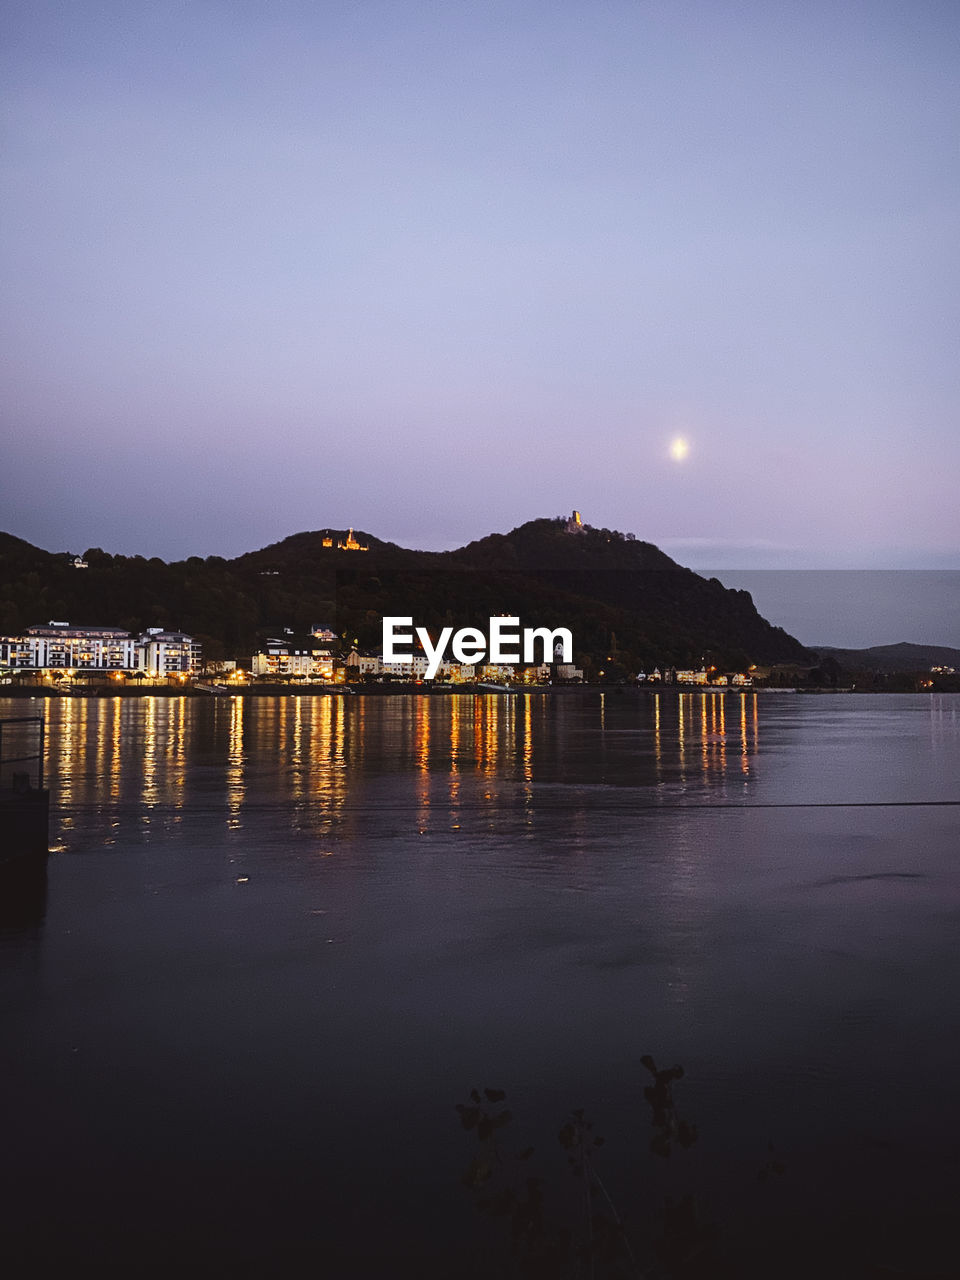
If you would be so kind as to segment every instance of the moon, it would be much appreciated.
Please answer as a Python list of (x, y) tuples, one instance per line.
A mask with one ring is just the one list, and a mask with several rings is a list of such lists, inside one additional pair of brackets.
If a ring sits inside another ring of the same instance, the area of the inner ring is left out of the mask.
[(689, 453), (689, 443), (684, 437), (678, 436), (671, 441), (670, 448), (670, 455), (674, 461), (681, 462), (685, 460)]

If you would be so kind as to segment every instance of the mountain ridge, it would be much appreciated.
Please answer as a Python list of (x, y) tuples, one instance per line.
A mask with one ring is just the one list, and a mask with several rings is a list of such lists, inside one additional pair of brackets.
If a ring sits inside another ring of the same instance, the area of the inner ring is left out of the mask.
[(851, 668), (860, 666), (886, 673), (905, 672), (928, 672), (932, 666), (951, 666), (960, 671), (960, 649), (902, 641), (893, 644), (879, 645), (857, 649), (832, 646), (810, 646), (811, 650), (819, 654), (822, 660), (829, 656), (842, 666)]
[(484, 625), (493, 614), (518, 614), (524, 625), (570, 626), (579, 663), (630, 672), (654, 665), (712, 665), (740, 669), (752, 662), (804, 662), (808, 651), (794, 637), (760, 617), (748, 592), (728, 589), (681, 566), (653, 544), (613, 530), (597, 529), (558, 517), (530, 520), (505, 534), (493, 533), (447, 552), (415, 551), (360, 531), (325, 529), (302, 531), (232, 559), (191, 557), (169, 563), (157, 558), (113, 556), (93, 547), (83, 554), (87, 568), (74, 568), (72, 554), (46, 552), (12, 535), (0, 535), (0, 630), (8, 633), (55, 618), (80, 625), (111, 622), (130, 630), (156, 625), (181, 628), (199, 637), (208, 656), (247, 656), (267, 634), (288, 626), (299, 633), (318, 623), (330, 623), (347, 645), (378, 646), (382, 615), (410, 616), (433, 632), (445, 625)]

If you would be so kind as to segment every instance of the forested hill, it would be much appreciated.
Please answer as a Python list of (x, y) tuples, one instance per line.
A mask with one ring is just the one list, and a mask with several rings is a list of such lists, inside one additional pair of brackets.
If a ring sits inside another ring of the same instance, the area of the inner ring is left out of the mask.
[(879, 646), (863, 649), (844, 649), (832, 646), (817, 646), (816, 651), (822, 659), (831, 658), (844, 669), (873, 671), (885, 674), (894, 673), (927, 673), (934, 667), (951, 667), (960, 672), (960, 651), (956, 648), (900, 642), (896, 644)]
[(74, 568), (73, 553), (49, 553), (12, 536), (0, 533), (0, 631), (7, 635), (52, 619), (79, 624), (119, 625), (134, 632), (148, 626), (179, 627), (202, 639), (207, 657), (247, 656), (266, 635), (287, 626), (299, 633), (318, 623), (330, 624), (347, 642), (378, 646), (383, 614), (410, 615), (419, 626), (483, 625), (492, 614), (517, 614), (525, 625), (568, 626), (573, 633), (578, 660), (632, 671), (653, 666), (699, 664), (701, 659), (721, 667), (804, 660), (806, 652), (796, 639), (759, 617), (748, 592), (730, 590), (681, 567), (653, 545), (617, 532), (586, 527), (570, 532), (564, 519), (533, 520), (505, 535), (494, 534), (451, 552), (415, 552), (357, 531), (354, 539), (367, 550), (343, 550), (347, 530), (306, 531), (232, 560), (194, 557), (168, 564), (157, 558), (114, 556), (93, 548), (83, 553), (87, 568)]

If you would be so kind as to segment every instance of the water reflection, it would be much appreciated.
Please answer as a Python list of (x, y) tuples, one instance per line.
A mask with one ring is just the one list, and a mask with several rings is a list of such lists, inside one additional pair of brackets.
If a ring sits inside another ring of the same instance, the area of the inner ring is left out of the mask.
[[(142, 754), (143, 762), (143, 782), (141, 800), (144, 807), (148, 809), (156, 804), (158, 798), (157, 775), (160, 762), (161, 744), (157, 733), (158, 715), (158, 698), (148, 698), (145, 705)], [(150, 815), (144, 812), (142, 819), (145, 825), (150, 825)]]
[(416, 769), (416, 783), (418, 803), (417, 821), (420, 828), (424, 828), (427, 824), (430, 802), (431, 772), (430, 749), (430, 711), (431, 705), (426, 697), (415, 699), (414, 746)]
[(227, 758), (226, 783), (228, 818), (227, 826), (234, 831), (242, 825), (240, 816), (245, 793), (244, 721), (245, 698), (238, 696), (233, 698), (230, 704), (230, 719)]
[(957, 705), (957, 699), (939, 695), (930, 697), (930, 731), (931, 743), (936, 753), (948, 748), (955, 742), (960, 724), (960, 710)]
[[(564, 803), (594, 804), (598, 798), (570, 788), (607, 787), (612, 802), (669, 803), (679, 798), (724, 800), (745, 794), (760, 746), (758, 695), (667, 691), (631, 694), (388, 696), (199, 699), (155, 697), (47, 700), (46, 773), (54, 793), (58, 826), (54, 841), (69, 847), (76, 813), (95, 809), (102, 817), (100, 838), (110, 845), (129, 832), (174, 831), (188, 811), (221, 811), (226, 831), (240, 832), (251, 807), (273, 806), (279, 824), (328, 833), (373, 805), (408, 806), (421, 829), (440, 821), (445, 828), (461, 823), (467, 810), (484, 812), (489, 825), (502, 810), (527, 817), (558, 800), (553, 788), (565, 786)], [(955, 733), (955, 710), (931, 705), (931, 734)]]

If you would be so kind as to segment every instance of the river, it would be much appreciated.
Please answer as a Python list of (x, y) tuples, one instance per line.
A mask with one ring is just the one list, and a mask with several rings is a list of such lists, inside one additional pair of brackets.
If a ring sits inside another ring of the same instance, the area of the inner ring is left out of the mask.
[[(954, 1274), (953, 1190), (960, 1175), (960, 696), (643, 693), (545, 695), (0, 700), (0, 715), (45, 714), (53, 809), (47, 885), (32, 906), (5, 911), (1, 932), (4, 1251), (32, 1271), (87, 1262), (105, 1274), (513, 1275), (508, 1220), (479, 1213), (461, 1177), (480, 1147), (454, 1111), (473, 1087), (505, 1089), (512, 1118), (495, 1134), (502, 1159), (491, 1180), (519, 1192), (529, 1171), (542, 1178), (547, 1222), (570, 1228), (574, 1242), (555, 1275), (578, 1274), (572, 1250), (585, 1235), (584, 1180), (572, 1177), (556, 1135), (573, 1108), (582, 1108), (605, 1142), (591, 1157), (627, 1232), (638, 1269), (608, 1274), (673, 1274), (657, 1256), (666, 1200), (693, 1194), (710, 1275), (826, 1276)], [(696, 1124), (696, 1141), (656, 1155), (644, 1055), (683, 1067), (670, 1116)]]

